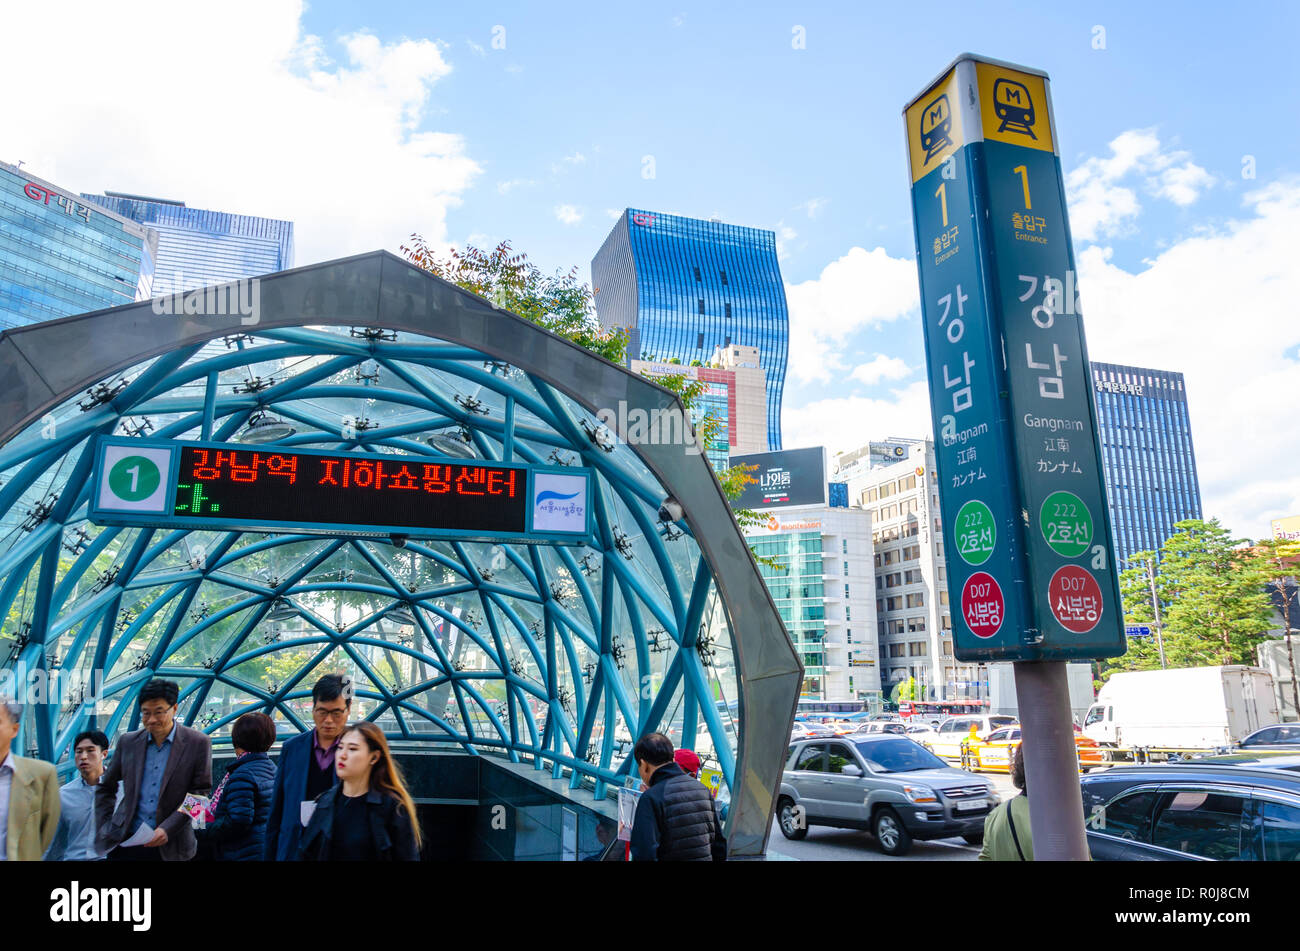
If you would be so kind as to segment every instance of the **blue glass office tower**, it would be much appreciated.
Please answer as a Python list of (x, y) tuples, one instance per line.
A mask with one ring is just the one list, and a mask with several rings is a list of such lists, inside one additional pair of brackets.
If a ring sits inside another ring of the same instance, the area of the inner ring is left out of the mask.
[(181, 202), (109, 192), (99, 195), (82, 195), (87, 199), (157, 231), (159, 235), (154, 297), (288, 269), (293, 266), (293, 223), (287, 221), (187, 207)]
[(629, 332), (629, 355), (631, 359), (706, 361), (716, 348), (737, 344), (759, 348), (759, 364), (766, 372), (766, 402), (768, 449), (781, 449), (781, 401), (788, 356), (788, 310), (772, 231), (626, 208), (591, 264), (597, 314), (606, 329), (623, 328)]
[(78, 198), (77, 194), (60, 188), (4, 163), (0, 163), (0, 330), (107, 308), (151, 297), (158, 234), (138, 224)]
[(1091, 362), (1116, 557), (1121, 567), (1129, 567), (1127, 557), (1141, 550), (1159, 551), (1179, 520), (1202, 518), (1202, 505), (1189, 420), (1183, 374), (1155, 369)]

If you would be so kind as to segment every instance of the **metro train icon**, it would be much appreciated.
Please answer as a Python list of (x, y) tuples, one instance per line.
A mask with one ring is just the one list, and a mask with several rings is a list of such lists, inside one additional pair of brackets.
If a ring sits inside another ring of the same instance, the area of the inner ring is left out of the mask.
[(1035, 110), (1029, 90), (1024, 84), (1005, 78), (1000, 78), (995, 81), (993, 92), (995, 114), (1001, 121), (997, 132), (1009, 131), (1026, 134), (1036, 140), (1032, 127), (1035, 123)]
[(925, 163), (928, 164), (935, 155), (944, 148), (953, 144), (951, 138), (952, 119), (949, 101), (946, 94), (941, 94), (924, 108), (920, 124), (920, 143), (922, 148), (926, 150)]

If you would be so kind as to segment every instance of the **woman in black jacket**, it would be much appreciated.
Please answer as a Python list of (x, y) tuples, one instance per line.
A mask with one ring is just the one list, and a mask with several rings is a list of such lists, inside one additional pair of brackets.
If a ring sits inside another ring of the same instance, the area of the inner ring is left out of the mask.
[(261, 713), (249, 713), (239, 717), (231, 731), (237, 759), (228, 767), (212, 799), (213, 819), (195, 832), (201, 848), (211, 849), (212, 858), (219, 861), (261, 861), (276, 771), (267, 753), (275, 738), (276, 730), (271, 717)]
[(317, 797), (315, 809), (301, 837), (297, 858), (306, 861), (418, 861), (420, 857), (420, 832), (414, 806), (381, 729), (373, 723), (363, 720), (348, 727), (340, 738), (334, 762), (339, 783)]

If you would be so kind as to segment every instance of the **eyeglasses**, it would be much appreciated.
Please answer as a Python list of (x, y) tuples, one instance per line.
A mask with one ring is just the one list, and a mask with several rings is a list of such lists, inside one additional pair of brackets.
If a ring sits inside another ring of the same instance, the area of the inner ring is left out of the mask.
[(313, 714), (324, 718), (333, 719), (346, 718), (347, 712), (347, 708), (331, 709), (320, 708), (318, 707), (313, 709)]
[(170, 714), (174, 713), (176, 707), (169, 707), (157, 712), (152, 712), (141, 708), (141, 719), (145, 721), (150, 721), (155, 719), (159, 720), (163, 720)]

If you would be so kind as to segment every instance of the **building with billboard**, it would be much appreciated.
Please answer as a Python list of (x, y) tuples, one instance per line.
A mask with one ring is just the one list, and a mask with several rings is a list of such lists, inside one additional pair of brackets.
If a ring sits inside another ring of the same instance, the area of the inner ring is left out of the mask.
[[(838, 456), (836, 477), (847, 482), (850, 505), (864, 508), (871, 516), (877, 629), (882, 683), (886, 692), (896, 683), (914, 678), (930, 700), (988, 696), (988, 674), (985, 665), (959, 663), (955, 658), (938, 492), (938, 474), (933, 442), (927, 439), (909, 440), (890, 439), (888, 451), (875, 453), (869, 446)], [(905, 443), (908, 453), (905, 460), (872, 465), (872, 458), (895, 460), (894, 446)]]
[(716, 348), (705, 365), (696, 366), (632, 359), (629, 368), (651, 378), (679, 375), (704, 384), (705, 390), (696, 402), (696, 415), (711, 415), (720, 425), (715, 442), (704, 450), (717, 470), (726, 469), (731, 454), (763, 452), (767, 447), (765, 405), (765, 373), (758, 363), (758, 348), (733, 345), (727, 348)]
[(596, 314), (605, 328), (628, 331), (630, 357), (655, 362), (702, 362), (718, 348), (726, 349), (735, 344), (758, 349), (758, 363), (765, 371), (767, 449), (781, 450), (781, 403), (788, 356), (788, 310), (772, 231), (626, 208), (591, 263)]
[[(1183, 373), (1092, 361), (1092, 375), (1116, 562), (1125, 569), (1129, 556), (1140, 551), (1158, 551), (1181, 520), (1202, 518), (1202, 504), (1191, 432)], [(1067, 437), (1044, 437), (1060, 441)]]
[(871, 569), (871, 526), (869, 514), (863, 510), (817, 504), (773, 507), (762, 511), (763, 521), (744, 530), (752, 551), (769, 563), (759, 562), (759, 568), (805, 668), (800, 696), (813, 699), (879, 698), (881, 691), (880, 665), (875, 634), (874, 590)]
[(158, 233), (158, 248), (153, 296), (161, 296), (261, 275), (292, 268), (294, 255), (293, 222), (281, 220), (188, 207), (182, 202), (107, 191), (101, 195), (83, 194), (83, 198), (96, 203), (123, 217), (147, 226)]
[(158, 240), (156, 232), (11, 165), (0, 162), (0, 330), (112, 307), (151, 297)]

